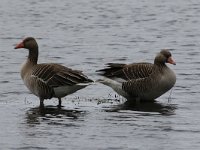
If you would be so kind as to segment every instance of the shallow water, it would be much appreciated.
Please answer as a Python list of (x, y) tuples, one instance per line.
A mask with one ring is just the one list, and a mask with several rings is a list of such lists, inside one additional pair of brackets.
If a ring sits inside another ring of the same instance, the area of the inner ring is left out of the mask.
[[(157, 150), (164, 149), (198, 149), (200, 145), (200, 109), (199, 96), (200, 74), (200, 50), (200, 30), (199, 26), (200, 20), (200, 2), (193, 0), (189, 1), (185, 0), (170, 1), (160, 0), (151, 1), (147, 0), (138, 1), (134, 0), (121, 1), (117, 0), (87, 0), (83, 1), (63, 0), (40, 0), (36, 1), (20, 0), (11, 1), (1, 0), (0, 11), (0, 37), (1, 45), (0, 66), (1, 70), (0, 77), (0, 121), (0, 149), (84, 149), (92, 150), (97, 149), (101, 150), (134, 149), (144, 150), (149, 149)], [(27, 36), (36, 37), (40, 48), (39, 62), (54, 62), (82, 70), (91, 78), (95, 80), (100, 78), (94, 71), (103, 68), (105, 63), (109, 62), (128, 63), (144, 61), (153, 62), (154, 56), (163, 48), (172, 49), (173, 58), (178, 62), (176, 66), (169, 66), (177, 73), (177, 82), (173, 90), (158, 98), (156, 103), (149, 103), (133, 105), (127, 105), (124, 99), (107, 87), (99, 84), (92, 85), (76, 93), (63, 98), (63, 108), (60, 110), (56, 108), (57, 100), (55, 99), (45, 101), (46, 108), (42, 109), (38, 108), (39, 100), (27, 90), (20, 78), (19, 72), (21, 63), (26, 59), (27, 50), (13, 50), (14, 45)]]

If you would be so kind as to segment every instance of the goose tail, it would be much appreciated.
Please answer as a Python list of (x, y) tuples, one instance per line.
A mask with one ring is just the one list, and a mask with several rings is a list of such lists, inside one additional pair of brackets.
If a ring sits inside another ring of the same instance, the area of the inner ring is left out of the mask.
[(104, 79), (99, 79), (95, 81), (110, 87), (116, 92), (120, 95), (126, 98), (127, 97), (128, 97), (127, 93), (122, 89), (122, 83), (109, 78), (102, 78)]

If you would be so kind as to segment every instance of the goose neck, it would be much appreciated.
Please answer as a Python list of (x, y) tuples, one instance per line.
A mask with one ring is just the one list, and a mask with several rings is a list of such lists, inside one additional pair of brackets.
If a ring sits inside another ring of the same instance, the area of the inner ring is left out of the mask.
[(28, 57), (29, 61), (33, 63), (33, 64), (37, 64), (38, 58), (38, 47), (37, 47), (33, 49), (29, 49), (29, 53)]

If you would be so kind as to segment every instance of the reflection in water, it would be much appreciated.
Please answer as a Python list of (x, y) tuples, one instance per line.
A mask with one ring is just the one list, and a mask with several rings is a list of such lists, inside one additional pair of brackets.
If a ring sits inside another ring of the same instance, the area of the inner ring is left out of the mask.
[(52, 120), (49, 123), (57, 122), (66, 120), (67, 119), (71, 120), (75, 120), (82, 116), (86, 114), (86, 112), (84, 111), (80, 111), (75, 109), (73, 110), (68, 110), (61, 108), (50, 106), (46, 106), (44, 107), (38, 107), (32, 108), (26, 112), (26, 117), (28, 125), (29, 124), (40, 124), (41, 122), (41, 120), (48, 120), (46, 121)]
[(155, 101), (156, 102), (139, 102), (127, 101), (124, 103), (116, 106), (111, 110), (108, 111), (112, 111), (129, 110), (143, 112), (154, 112), (159, 113), (163, 115), (171, 115), (175, 114), (175, 109), (178, 107), (174, 104), (165, 104), (159, 103)]

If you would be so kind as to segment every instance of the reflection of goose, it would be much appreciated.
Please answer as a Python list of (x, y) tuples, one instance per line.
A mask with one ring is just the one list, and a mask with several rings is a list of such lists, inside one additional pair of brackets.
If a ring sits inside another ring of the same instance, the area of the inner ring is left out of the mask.
[(85, 87), (91, 82), (93, 82), (93, 81), (87, 78), (81, 71), (73, 70), (64, 66), (57, 64), (50, 63), (42, 64), (37, 64), (38, 58), (38, 45), (35, 39), (31, 37), (29, 37), (25, 39), (15, 47), (15, 49), (24, 48), (29, 50), (29, 55), (21, 70), (21, 76), (25, 84), (31, 92), (40, 98), (40, 104), (41, 106), (45, 105), (43, 103), (44, 99), (50, 99), (53, 97), (55, 97), (59, 99), (59, 105), (57, 106), (61, 107), (61, 98), (65, 96), (73, 93)]
[(129, 110), (141, 112), (146, 112), (151, 113), (151, 112), (155, 113), (159, 113), (163, 115), (173, 115), (175, 110), (178, 107), (174, 104), (164, 104), (155, 102), (151, 103), (153, 102), (147, 102), (139, 103), (131, 101), (127, 101), (123, 104), (119, 104), (121, 105), (114, 106), (114, 108), (108, 111), (114, 111), (125, 110)]
[(154, 60), (154, 64), (148, 63), (135, 63), (127, 65), (125, 64), (121, 64), (109, 63), (107, 68), (98, 71), (102, 75), (106, 77), (107, 78), (98, 80), (99, 82), (111, 87), (114, 90), (119, 94), (123, 96), (128, 99), (131, 99), (143, 101), (151, 101), (157, 98), (169, 90), (173, 87), (176, 81), (176, 77), (173, 71), (169, 68), (167, 66), (165, 63), (176, 64), (173, 60), (171, 56), (171, 53), (167, 50), (161, 50), (157, 55)]
[(60, 118), (62, 120), (68, 119), (72, 120), (77, 119), (82, 116), (86, 114), (86, 112), (77, 110), (71, 110), (61, 109), (63, 108), (57, 109), (59, 108), (51, 106), (47, 106), (45, 107), (41, 107), (31, 108), (31, 109), (27, 111), (26, 116), (27, 114), (27, 123), (30, 124), (36, 124), (40, 123), (39, 117), (40, 118), (46, 119), (48, 120), (52, 118)]

